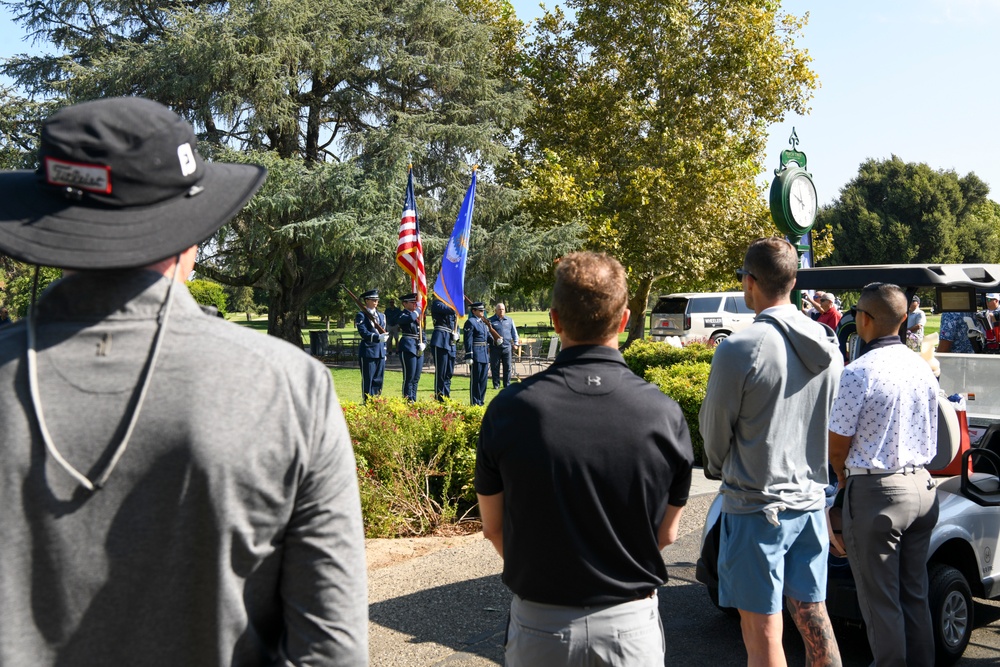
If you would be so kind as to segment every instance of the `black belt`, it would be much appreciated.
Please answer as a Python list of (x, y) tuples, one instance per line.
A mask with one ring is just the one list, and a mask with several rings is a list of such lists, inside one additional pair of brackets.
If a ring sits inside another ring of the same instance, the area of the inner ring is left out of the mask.
[(907, 465), (893, 469), (878, 469), (850, 467), (844, 469), (847, 477), (855, 476), (877, 475), (909, 474), (914, 474), (916, 471), (924, 469), (924, 465)]

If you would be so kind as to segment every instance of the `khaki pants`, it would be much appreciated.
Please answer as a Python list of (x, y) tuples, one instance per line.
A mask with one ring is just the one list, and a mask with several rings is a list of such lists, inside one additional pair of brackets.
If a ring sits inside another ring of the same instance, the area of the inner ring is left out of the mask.
[(515, 595), (511, 605), (505, 648), (505, 667), (552, 667), (597, 664), (618, 667), (660, 667), (664, 665), (665, 639), (658, 609), (658, 599), (655, 593), (649, 598), (607, 606), (583, 607), (570, 607), (537, 603), (524, 600)]

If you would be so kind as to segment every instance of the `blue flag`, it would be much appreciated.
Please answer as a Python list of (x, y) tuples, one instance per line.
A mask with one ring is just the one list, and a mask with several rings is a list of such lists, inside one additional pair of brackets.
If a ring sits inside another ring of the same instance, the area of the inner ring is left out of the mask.
[(442, 264), (435, 283), (434, 292), (437, 298), (451, 307), (460, 316), (465, 316), (465, 305), (464, 282), (475, 197), (476, 179), (476, 171), (474, 168), (471, 182), (460, 210), (452, 233), (442, 259)]

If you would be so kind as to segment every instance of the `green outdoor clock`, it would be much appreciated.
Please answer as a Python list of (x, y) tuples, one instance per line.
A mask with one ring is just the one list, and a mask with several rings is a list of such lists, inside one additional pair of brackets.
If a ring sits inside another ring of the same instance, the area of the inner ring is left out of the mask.
[(782, 151), (780, 160), (781, 166), (775, 170), (775, 176), (770, 189), (770, 209), (773, 221), (781, 232), (787, 235), (793, 244), (797, 244), (810, 231), (815, 220), (818, 203), (816, 190), (810, 174), (806, 170), (806, 155), (796, 149), (798, 138), (793, 127), (793, 131), (789, 142), (793, 149)]

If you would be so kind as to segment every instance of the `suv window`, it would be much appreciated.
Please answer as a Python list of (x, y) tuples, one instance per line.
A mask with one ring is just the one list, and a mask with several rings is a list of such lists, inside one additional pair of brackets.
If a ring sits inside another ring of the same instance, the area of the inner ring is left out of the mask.
[(688, 314), (714, 313), (718, 312), (720, 308), (722, 297), (707, 297), (705, 298), (692, 298), (689, 302)]
[(745, 314), (754, 313), (754, 311), (747, 306), (744, 299), (741, 297), (727, 297), (725, 307), (726, 312), (741, 314)]
[(652, 313), (679, 314), (685, 314), (688, 301), (688, 298), (663, 298), (661, 297), (653, 309)]

